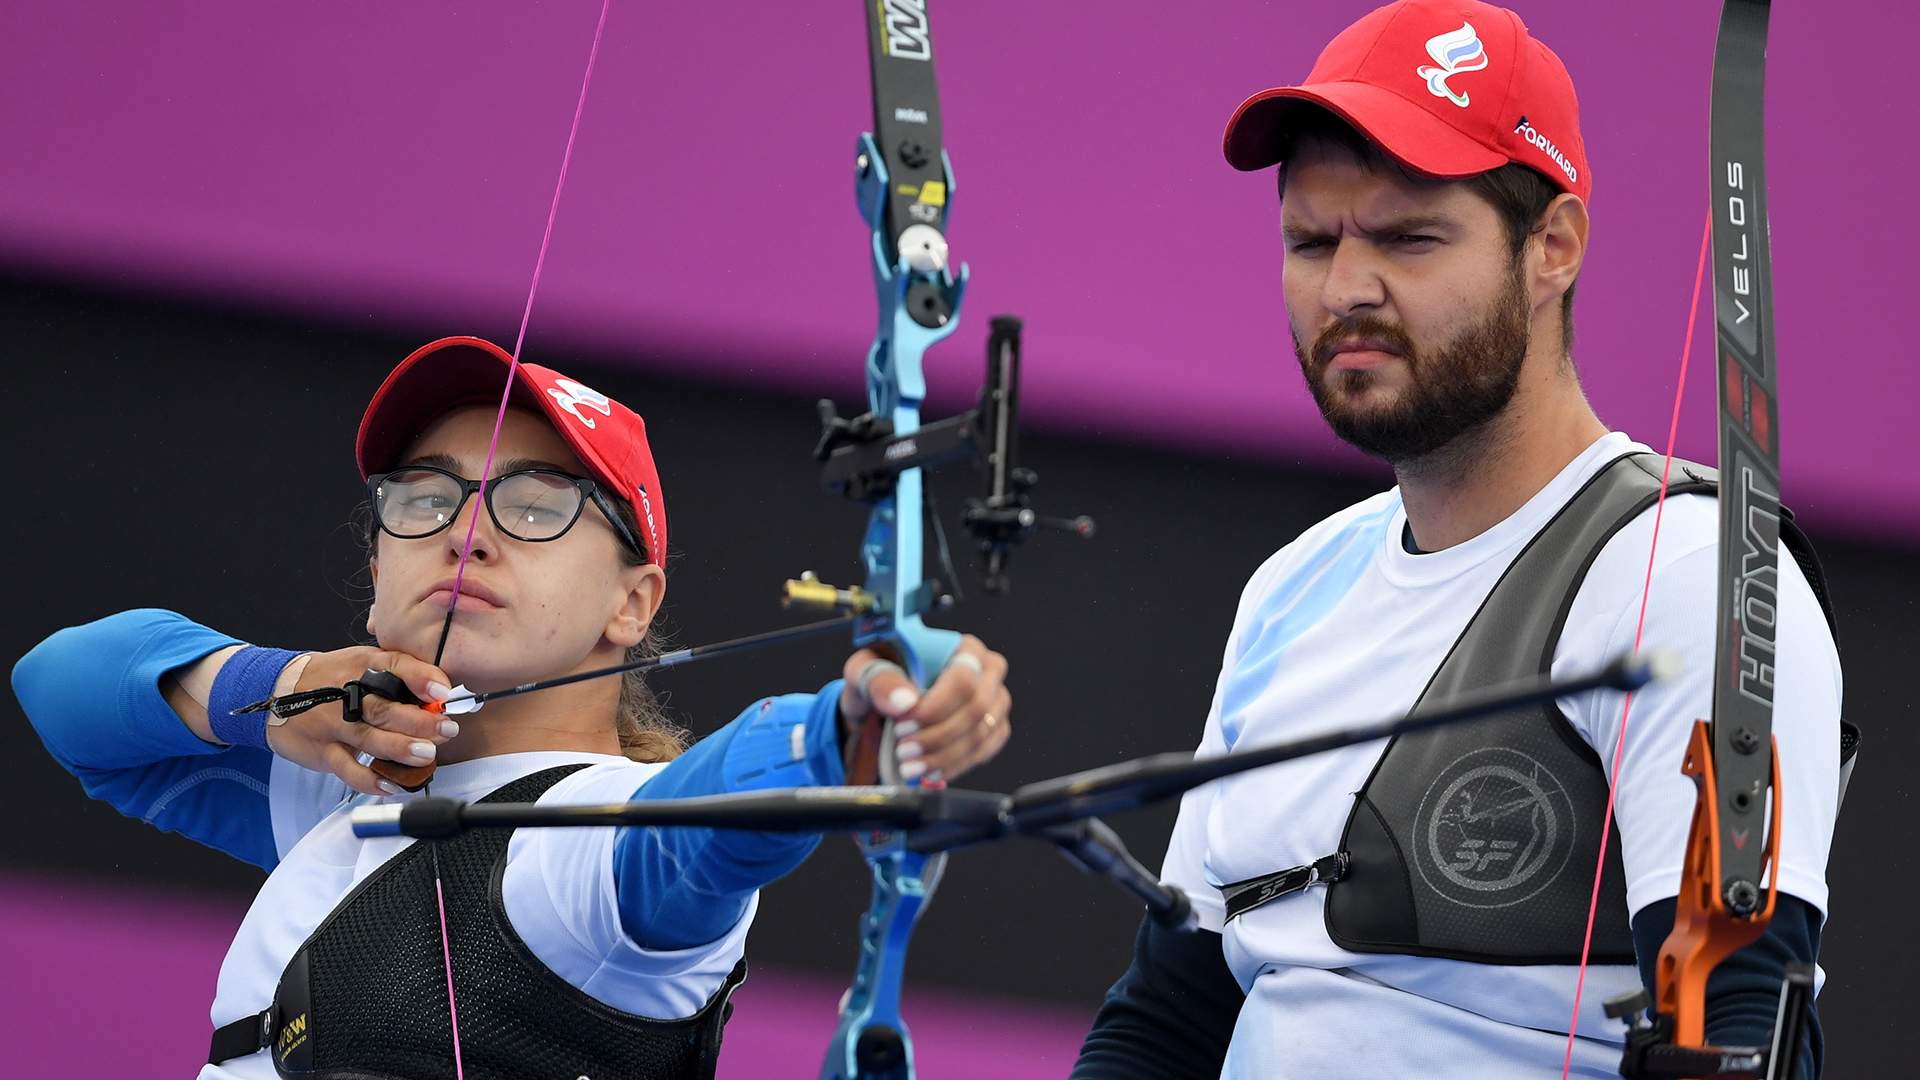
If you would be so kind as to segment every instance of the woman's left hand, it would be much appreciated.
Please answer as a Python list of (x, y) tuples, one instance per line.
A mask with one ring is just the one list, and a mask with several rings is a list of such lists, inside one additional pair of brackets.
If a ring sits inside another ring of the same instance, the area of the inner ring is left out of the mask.
[(987, 648), (977, 637), (966, 635), (931, 687), (923, 693), (896, 667), (879, 668), (869, 679), (864, 697), (859, 684), (872, 663), (888, 659), (870, 648), (857, 651), (847, 660), (839, 712), (849, 734), (856, 733), (870, 709), (893, 719), (901, 777), (911, 780), (932, 776), (951, 780), (995, 756), (1010, 738), (1011, 695), (1005, 684), (1009, 664), (1004, 656)]

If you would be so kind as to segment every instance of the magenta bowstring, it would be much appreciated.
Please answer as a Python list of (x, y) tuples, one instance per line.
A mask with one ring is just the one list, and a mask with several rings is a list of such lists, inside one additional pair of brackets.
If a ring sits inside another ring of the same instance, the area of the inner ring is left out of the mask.
[[(1666, 453), (1634, 643), (1634, 655), (1640, 654), (1655, 558), (1676, 444), (1683, 397), (1711, 237), (1711, 220), (1709, 216), (1702, 239), (1673, 404)], [(1620, 769), (1634, 694), (1629, 690), (1623, 703), (1621, 724), (1612, 759), (1606, 812), (1603, 816), (1598, 858), (1593, 884), (1565, 1051), (1561, 1080), (1569, 1077), (1585, 976), (1588, 970), (1592, 935), (1596, 919), (1601, 879), (1604, 869)]]

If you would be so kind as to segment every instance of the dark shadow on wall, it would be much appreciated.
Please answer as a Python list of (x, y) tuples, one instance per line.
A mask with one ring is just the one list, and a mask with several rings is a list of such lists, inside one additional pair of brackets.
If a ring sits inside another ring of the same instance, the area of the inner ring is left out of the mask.
[[(394, 361), (441, 330), (366, 332), (16, 278), (0, 278), (0, 317), (9, 358), (4, 417), (10, 583), (0, 653), (10, 662), (52, 629), (132, 606), (169, 606), (253, 642), (326, 649), (357, 639), (365, 584), (346, 522), (361, 495), (350, 446), (365, 400)], [(1028, 434), (1022, 451), (1045, 478), (1038, 493), (1053, 511), (1094, 514), (1102, 529), (1095, 543), (1050, 537), (1017, 555), (1011, 597), (972, 597), (947, 621), (981, 636), (1015, 662), (1018, 737), (1011, 751), (968, 780), (990, 789), (1197, 742), (1238, 594), (1254, 567), (1308, 524), (1382, 486), (1377, 479), (1301, 471), (1273, 463), (1177, 455), (1153, 447)], [(852, 581), (864, 510), (819, 495), (809, 452), (817, 433), (809, 401), (650, 378), (640, 357), (574, 356), (539, 344), (528, 355), (638, 407), (649, 420), (674, 526), (668, 610), (676, 638), (687, 645), (783, 624), (778, 585), (803, 570)], [(1840, 609), (1849, 716), (1866, 730), (1867, 746), (1829, 867), (1834, 901), (1823, 954), (1830, 1076), (1889, 1075), (1906, 973), (1882, 942), (1896, 933), (1920, 868), (1908, 846), (1883, 842), (1916, 809), (1905, 763), (1920, 757), (1907, 676), (1920, 586), (1913, 548), (1825, 536), (1812, 520)], [(959, 854), (914, 946), (913, 979), (957, 988), (1090, 1005), (1125, 964), (1138, 909), (1037, 846), (1013, 845)], [(0, 749), (13, 764), (0, 865), (248, 894), (258, 872), (93, 804), (42, 751), (10, 695), (0, 702)], [(756, 958), (829, 972), (848, 971), (868, 884), (850, 842), (830, 839), (820, 856), (771, 890), (752, 935)], [(761, 694), (815, 688), (837, 674), (845, 648), (819, 642), (672, 672), (657, 680), (682, 723), (709, 732)], [(1157, 866), (1174, 815), (1170, 806), (1114, 821), (1145, 863)], [(975, 478), (950, 472), (936, 481), (950, 525)], [(862, 391), (852, 365), (837, 393), (845, 411)]]

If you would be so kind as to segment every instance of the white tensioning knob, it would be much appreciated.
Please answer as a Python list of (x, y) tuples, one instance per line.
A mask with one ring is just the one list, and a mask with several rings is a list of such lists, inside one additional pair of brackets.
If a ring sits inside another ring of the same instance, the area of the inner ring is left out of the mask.
[(903, 231), (899, 236), (898, 245), (900, 254), (910, 268), (920, 273), (930, 273), (944, 270), (948, 264), (948, 244), (940, 231), (928, 225), (916, 224)]

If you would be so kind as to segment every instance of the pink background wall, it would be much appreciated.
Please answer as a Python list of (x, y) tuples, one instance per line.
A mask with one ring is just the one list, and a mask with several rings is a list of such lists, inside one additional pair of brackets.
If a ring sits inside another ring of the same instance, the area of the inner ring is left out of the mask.
[[(204, 1060), (211, 1031), (208, 1009), (219, 967), (245, 908), (227, 897), (199, 897), (149, 888), (140, 891), (69, 881), (0, 875), (0, 1016), (6, 1017), (6, 1074), (23, 1077), (190, 1077)], [(1092, 1015), (910, 988), (904, 1004), (924, 1080), (991, 1076), (1011, 1080), (1062, 1076), (1067, 1074)], [(831, 1035), (844, 981), (762, 967), (757, 967), (735, 998), (737, 1007), (723, 1046), (720, 1077), (802, 1077), (815, 1071)]]
[[(113, 282), (511, 340), (599, 4), (592, 0), (291, 4), (211, 0), (185, 5), (17, 0), (0, 8), (0, 262)], [(978, 273), (962, 330), (932, 357), (932, 381), (949, 403), (975, 385), (986, 314), (1011, 310), (1029, 318), (1027, 403), (1036, 422), (1061, 429), (1312, 462), (1356, 462), (1327, 435), (1293, 368), (1277, 294), (1279, 251), (1271, 179), (1230, 171), (1217, 149), (1224, 120), (1245, 93), (1304, 75), (1320, 45), (1366, 6), (1347, 2), (1067, 5), (981, 0), (933, 4), (948, 139), (959, 182), (951, 241)], [(864, 244), (850, 198), (851, 149), (870, 116), (863, 32), (854, 2), (711, 4), (615, 2), (529, 342), (534, 359), (582, 346), (630, 355), (634, 364), (819, 392), (852, 390), (873, 319)], [(1916, 377), (1901, 318), (1919, 231), (1905, 187), (1920, 170), (1906, 81), (1920, 10), (1893, 3), (1781, 4), (1774, 18), (1768, 107), (1787, 500), (1816, 519), (1920, 537), (1920, 492), (1906, 463)], [(1718, 4), (1710, 0), (1519, 4), (1531, 27), (1565, 57), (1580, 89), (1595, 179), (1594, 242), (1579, 294), (1577, 354), (1602, 417), (1650, 442), (1663, 441), (1704, 207), (1709, 70)], [(1681, 451), (1712, 459), (1711, 395), (1703, 378), (1691, 390)]]

